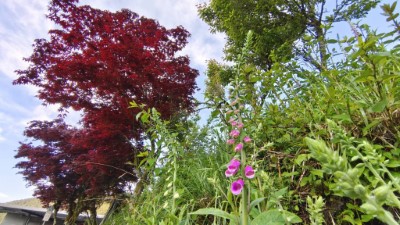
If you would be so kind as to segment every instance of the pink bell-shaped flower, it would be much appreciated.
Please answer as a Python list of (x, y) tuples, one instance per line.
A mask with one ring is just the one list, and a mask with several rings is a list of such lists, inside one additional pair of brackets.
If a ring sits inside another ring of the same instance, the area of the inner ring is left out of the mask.
[(248, 166), (245, 167), (245, 176), (249, 179), (250, 179), (254, 178), (255, 174), (255, 173), (252, 167), (248, 165)]
[(226, 171), (225, 172), (226, 177), (230, 177), (234, 175), (239, 170), (240, 162), (240, 161), (234, 158), (235, 159), (232, 159), (228, 165), (228, 167)]
[(244, 186), (244, 181), (241, 179), (236, 180), (238, 181), (233, 182), (231, 186), (231, 190), (232, 194), (237, 195), (239, 195), (241, 192)]

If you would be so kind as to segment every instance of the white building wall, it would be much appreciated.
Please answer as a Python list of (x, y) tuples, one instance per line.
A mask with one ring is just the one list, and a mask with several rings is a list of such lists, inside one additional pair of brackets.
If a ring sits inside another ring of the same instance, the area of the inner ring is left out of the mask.
[[(24, 215), (12, 213), (7, 213), (7, 214), (1, 224), (2, 225), (43, 225), (42, 218), (34, 217), (29, 217)], [(45, 225), (53, 225), (52, 220), (49, 221), (44, 224)], [(58, 222), (57, 220), (57, 225), (63, 225), (63, 221), (59, 220)]]

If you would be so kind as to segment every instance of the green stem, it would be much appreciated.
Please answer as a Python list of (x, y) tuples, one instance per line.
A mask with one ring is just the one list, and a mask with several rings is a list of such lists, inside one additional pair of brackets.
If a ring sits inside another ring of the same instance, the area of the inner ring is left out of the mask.
[[(175, 198), (176, 190), (176, 186), (175, 182), (176, 184), (177, 172), (177, 164), (176, 159), (177, 155), (176, 150), (173, 150), (173, 154), (174, 160), (173, 159), (174, 166), (173, 183), (173, 188), (172, 205), (172, 214), (175, 214), (175, 207), (176, 203)], [(175, 149), (175, 146), (174, 147)]]
[[(249, 193), (245, 183), (242, 194), (242, 224), (240, 225), (248, 225), (248, 202), (249, 200), (248, 195)], [(245, 173), (246, 159), (246, 155), (244, 150), (242, 150), (241, 153), (241, 165), (242, 169), (243, 179), (245, 179)]]
[(386, 183), (379, 174), (368, 160), (365, 160), (365, 157), (360, 153), (358, 149), (356, 149), (356, 152), (357, 154), (362, 160), (367, 167), (378, 180), (384, 185), (386, 185)]
[(392, 181), (394, 186), (396, 187), (397, 191), (400, 191), (400, 186), (397, 179), (393, 177), (393, 176), (383, 163), (380, 163), (380, 165), (387, 174)]
[(372, 205), (378, 209), (378, 211), (379, 212), (375, 213), (378, 219), (385, 223), (389, 225), (399, 225), (391, 213), (383, 208), (383, 207), (376, 203), (376, 201), (370, 199), (366, 201), (366, 202)]

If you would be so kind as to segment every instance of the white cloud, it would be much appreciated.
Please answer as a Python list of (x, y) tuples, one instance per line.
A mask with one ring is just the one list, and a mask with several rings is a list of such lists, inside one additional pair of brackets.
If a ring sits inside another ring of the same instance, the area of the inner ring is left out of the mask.
[[(0, 93), (0, 141), (3, 146), (10, 146), (0, 153), (4, 154), (0, 157), (5, 159), (6, 153), (9, 163), (14, 164), (12, 154), (17, 142), (22, 140), (22, 133), (28, 122), (34, 120), (53, 120), (58, 114), (58, 105), (43, 106), (32, 97), (37, 94), (37, 88), (33, 86), (23, 85), (11, 88), (11, 82), (18, 76), (13, 72), (17, 69), (25, 69), (29, 65), (21, 59), (30, 56), (32, 52), (32, 46), (34, 39), (48, 37), (47, 31), (55, 26), (45, 17), (48, 1), (40, 0), (0, 0), (0, 7), (3, 11), (0, 15), (0, 50), (0, 77)], [(206, 61), (211, 58), (220, 59), (225, 41), (223, 35), (210, 35), (208, 26), (198, 18), (196, 4), (201, 2), (197, 0), (134, 0), (116, 0), (112, 1), (106, 0), (82, 0), (82, 4), (89, 4), (95, 7), (114, 11), (126, 8), (143, 16), (158, 20), (160, 24), (168, 29), (181, 25), (191, 33), (188, 44), (181, 54), (188, 54), (193, 66), (201, 72), (206, 68)], [(0, 163), (0, 168), (3, 172), (0, 175), (1, 180), (10, 179), (10, 184), (0, 186), (0, 202), (8, 201), (30, 195), (33, 187), (26, 189), (21, 177), (15, 177), (15, 171), (11, 171), (4, 163)], [(80, 119), (80, 112), (71, 112), (66, 122), (75, 123)], [(203, 82), (203, 77), (197, 80)], [(18, 196), (14, 193), (18, 192)]]
[(32, 48), (32, 44), (34, 39), (43, 37), (51, 27), (51, 23), (44, 17), (47, 9), (47, 1), (37, 0), (27, 1), (1, 0), (0, 6), (5, 8), (4, 13), (1, 17), (0, 24), (0, 34), (3, 38), (0, 42), (0, 52), (3, 52), (0, 56), (0, 72), (3, 72), (7, 77), (16, 78), (14, 71), (17, 69), (24, 68), (27, 64), (22, 59), (23, 57), (27, 57), (31, 54)]
[[(3, 136), (2, 135), (3, 130), (0, 126), (0, 142), (2, 142), (6, 140), (7, 139)], [(0, 196), (1, 198), (1, 194), (0, 192)]]
[(58, 110), (59, 106), (57, 105), (47, 105), (49, 106), (38, 105), (33, 109), (29, 116), (20, 121), (20, 125), (26, 126), (30, 121), (35, 120), (42, 120), (40, 121), (48, 120), (52, 120), (56, 118), (58, 114)]
[(5, 194), (0, 192), (0, 199), (8, 198), (9, 196)]
[(181, 54), (188, 54), (195, 65), (203, 67), (198, 69), (204, 69), (207, 60), (213, 58), (219, 60), (221, 60), (223, 53), (222, 51), (225, 43), (225, 36), (221, 34), (210, 34), (209, 30), (209, 26), (200, 19), (197, 12), (197, 5), (203, 2), (199, 0), (182, 0), (178, 1), (174, 0), (153, 0), (155, 1), (141, 0), (132, 1), (130, 0), (121, 0), (111, 2), (107, 0), (90, 1), (84, 0), (81, 4), (86, 4), (90, 3), (93, 7), (97, 7), (101, 9), (107, 9), (113, 11), (118, 10), (122, 8), (126, 8), (143, 16), (157, 20), (163, 26), (167, 28), (173, 28), (181, 25), (191, 33), (191, 36), (188, 44)]

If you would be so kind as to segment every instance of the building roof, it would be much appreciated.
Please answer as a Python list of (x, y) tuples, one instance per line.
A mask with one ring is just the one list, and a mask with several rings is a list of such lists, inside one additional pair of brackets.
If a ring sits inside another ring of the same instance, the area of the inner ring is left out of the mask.
[[(18, 206), (0, 203), (0, 212), (18, 214), (28, 216), (33, 216), (43, 218), (47, 211), (47, 209), (41, 208), (26, 207), (22, 206)], [(65, 220), (67, 213), (64, 211), (59, 211), (57, 214), (57, 218), (63, 220)], [(80, 214), (76, 221), (80, 222), (78, 221), (83, 221), (89, 218), (90, 217), (86, 214)], [(104, 217), (102, 215), (98, 215), (96, 219), (100, 220)]]

